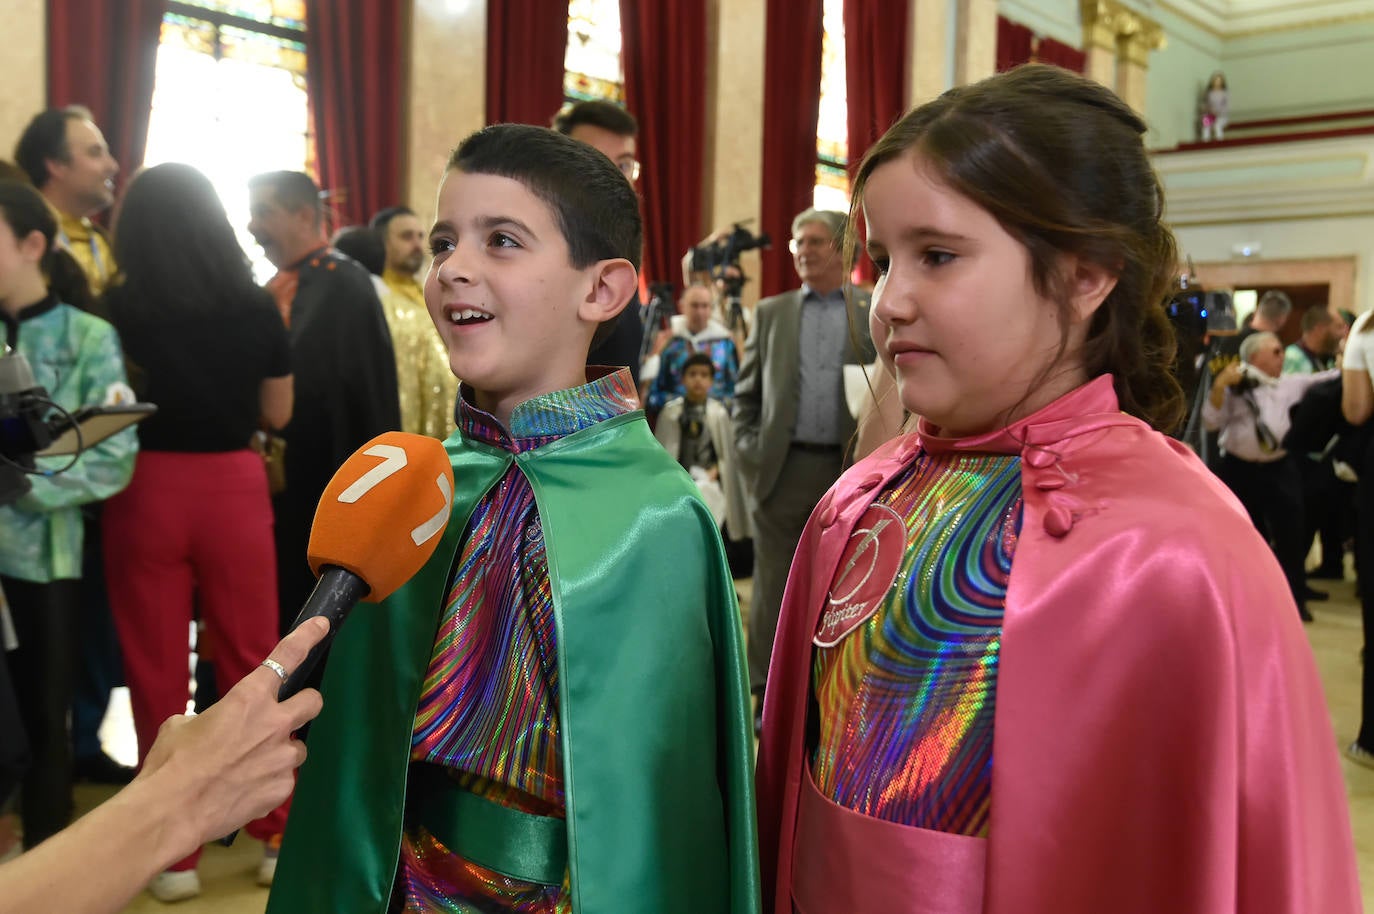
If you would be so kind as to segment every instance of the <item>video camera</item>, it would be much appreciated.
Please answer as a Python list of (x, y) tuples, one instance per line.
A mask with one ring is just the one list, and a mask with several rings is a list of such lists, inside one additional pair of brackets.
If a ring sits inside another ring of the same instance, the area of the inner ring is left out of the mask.
[(1206, 432), (1201, 423), (1202, 408), (1210, 390), (1213, 377), (1229, 362), (1238, 359), (1237, 321), (1231, 294), (1223, 291), (1207, 291), (1194, 284), (1191, 258), (1186, 271), (1179, 276), (1177, 288), (1165, 305), (1165, 311), (1174, 329), (1177, 343), (1173, 373), (1190, 404), (1188, 416), (1177, 436), (1207, 462), (1215, 451), (1215, 434)]
[(692, 248), (690, 272), (707, 272), (713, 280), (721, 283), (724, 294), (729, 301), (732, 324), (743, 319), (743, 315), (740, 300), (743, 285), (747, 279), (740, 266), (740, 255), (750, 250), (771, 247), (771, 238), (767, 233), (753, 234), (746, 228), (747, 221), (734, 223), (732, 231), (724, 237), (710, 244)]
[[(27, 358), (7, 348), (0, 358), (0, 505), (10, 504), (28, 492), (32, 485), (25, 476), (42, 472), (45, 476), (63, 472), (79, 458), (81, 452), (154, 413), (157, 408), (149, 402), (85, 407), (70, 413), (51, 399), (45, 389), (36, 383)], [(35, 457), (71, 457), (67, 465), (55, 471), (37, 471)]]

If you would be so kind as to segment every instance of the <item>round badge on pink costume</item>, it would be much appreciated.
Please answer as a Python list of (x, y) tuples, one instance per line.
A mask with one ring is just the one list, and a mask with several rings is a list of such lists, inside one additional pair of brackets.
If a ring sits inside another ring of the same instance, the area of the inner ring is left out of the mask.
[(902, 517), (886, 505), (872, 504), (859, 519), (844, 549), (834, 578), (831, 582), (813, 641), (816, 646), (826, 648), (835, 646), (877, 612), (898, 574), (907, 543), (906, 529)]

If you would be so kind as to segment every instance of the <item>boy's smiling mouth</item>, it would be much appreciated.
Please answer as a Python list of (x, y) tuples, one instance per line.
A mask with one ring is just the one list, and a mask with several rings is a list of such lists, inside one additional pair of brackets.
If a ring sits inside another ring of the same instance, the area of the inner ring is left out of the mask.
[(444, 311), (449, 321), (456, 325), (463, 326), (483, 323), (492, 319), (492, 315), (479, 309), (466, 306), (445, 306)]

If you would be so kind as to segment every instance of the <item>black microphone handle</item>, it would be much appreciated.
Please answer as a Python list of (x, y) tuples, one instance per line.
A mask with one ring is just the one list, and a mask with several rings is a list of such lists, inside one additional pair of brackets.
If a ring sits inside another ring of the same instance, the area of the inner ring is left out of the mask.
[(322, 656), (328, 651), (332, 641), (349, 612), (372, 589), (364, 580), (352, 572), (337, 566), (327, 565), (322, 567), (318, 582), (292, 626), (293, 631), (309, 619), (322, 616), (330, 622), (330, 632), (308, 654), (301, 664), (291, 672), (279, 689), (278, 700), (285, 701), (302, 689)]
[[(370, 591), (370, 586), (359, 576), (338, 566), (328, 565), (322, 567), (320, 576), (315, 587), (292, 626), (293, 631), (310, 618), (323, 617), (329, 621), (330, 631), (309, 653), (299, 666), (283, 682), (278, 691), (278, 701), (285, 701), (303, 688), (320, 659), (328, 650), (343, 621), (356, 603)], [(237, 829), (219, 840), (220, 844), (227, 847), (232, 845), (238, 833)]]

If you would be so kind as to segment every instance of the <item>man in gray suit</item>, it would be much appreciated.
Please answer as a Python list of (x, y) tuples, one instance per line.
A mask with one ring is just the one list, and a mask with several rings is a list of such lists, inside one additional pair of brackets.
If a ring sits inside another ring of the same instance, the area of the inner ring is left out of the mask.
[(847, 409), (843, 392), (843, 365), (871, 363), (875, 356), (869, 329), (867, 292), (854, 291), (846, 301), (841, 245), (847, 217), (841, 212), (808, 209), (793, 219), (791, 247), (801, 288), (759, 301), (737, 382), (733, 418), (739, 466), (746, 488), (755, 530), (755, 562), (748, 630), (748, 657), (751, 688), (757, 695), (763, 692), (783, 593), (792, 557), (811, 511), (840, 474), (854, 437), (855, 421)]

